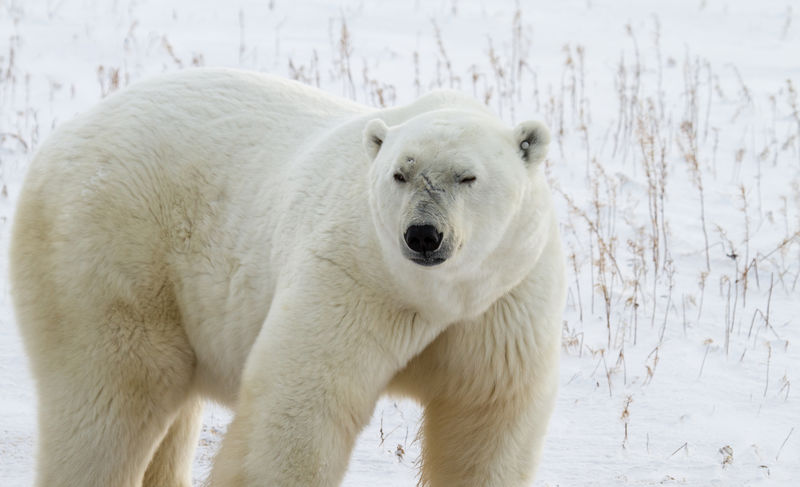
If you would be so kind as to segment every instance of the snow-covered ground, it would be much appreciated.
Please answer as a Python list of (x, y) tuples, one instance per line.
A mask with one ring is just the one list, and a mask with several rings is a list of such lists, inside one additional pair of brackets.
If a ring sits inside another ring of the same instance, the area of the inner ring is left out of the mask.
[[(0, 255), (5, 256), (14, 204), (27, 163), (37, 146), (57, 124), (90, 107), (104, 95), (142, 77), (197, 65), (233, 66), (282, 74), (371, 105), (405, 103), (431, 88), (458, 88), (484, 100), (510, 123), (529, 118), (543, 118), (555, 133), (547, 168), (554, 187), (571, 268), (559, 396), (536, 486), (688, 485), (692, 486), (795, 485), (800, 473), (800, 95), (800, 7), (793, 0), (553, 1), (462, 0), (400, 1), (174, 0), (0, 0)], [(0, 279), (0, 486), (31, 485), (35, 436), (35, 394), (8, 298), (6, 278)], [(419, 445), (416, 435), (420, 412), (413, 403), (385, 399), (354, 450), (345, 486), (415, 485)], [(198, 482), (205, 476), (231, 413), (210, 405), (194, 470)], [(5, 277), (7, 258), (1, 258), (0, 273)]]

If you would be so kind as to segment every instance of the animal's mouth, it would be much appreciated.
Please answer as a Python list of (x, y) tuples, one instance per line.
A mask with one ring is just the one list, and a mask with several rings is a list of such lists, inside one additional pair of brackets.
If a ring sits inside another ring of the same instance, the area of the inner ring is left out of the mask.
[(415, 251), (407, 247), (403, 248), (402, 252), (404, 257), (415, 264), (425, 267), (434, 267), (442, 264), (452, 256), (451, 246), (450, 242), (446, 242), (439, 248), (432, 251)]
[(437, 257), (430, 255), (432, 256), (423, 256), (419, 257), (415, 256), (410, 256), (409, 260), (421, 266), (430, 267), (438, 265), (446, 261), (447, 259), (443, 257)]

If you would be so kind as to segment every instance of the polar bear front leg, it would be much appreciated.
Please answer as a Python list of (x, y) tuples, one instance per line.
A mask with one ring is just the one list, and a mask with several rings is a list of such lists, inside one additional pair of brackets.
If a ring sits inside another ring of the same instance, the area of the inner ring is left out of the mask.
[(271, 306), (269, 315), (253, 347), (246, 364), (236, 408), (236, 415), (226, 435), (211, 474), (211, 485), (215, 487), (273, 486), (290, 487), (324, 487), (340, 485), (357, 435), (369, 420), (376, 401), (389, 379), (400, 366), (399, 352), (380, 339), (382, 323), (379, 315), (371, 312), (369, 305), (354, 299), (351, 289), (345, 296), (314, 292), (277, 295)]
[(438, 399), (426, 405), (423, 429), (422, 485), (433, 487), (522, 487), (530, 485), (541, 454), (547, 423), (552, 411), (552, 402), (550, 398), (540, 397), (504, 397), (494, 401), (470, 404), (470, 401)]
[(434, 487), (522, 487), (530, 484), (538, 463), (548, 422), (554, 405), (558, 381), (558, 362), (560, 351), (560, 297), (554, 287), (552, 299), (535, 280), (524, 283), (496, 303), (480, 319), (451, 326), (400, 373), (394, 382), (398, 392), (408, 391), (424, 405), (422, 469), (422, 485)]

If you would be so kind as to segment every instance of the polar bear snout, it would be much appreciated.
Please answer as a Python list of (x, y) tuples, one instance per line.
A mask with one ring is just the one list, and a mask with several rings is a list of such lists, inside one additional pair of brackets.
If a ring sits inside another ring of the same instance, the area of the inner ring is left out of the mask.
[(406, 257), (417, 264), (425, 266), (434, 266), (443, 263), (449, 256), (449, 252), (444, 244), (443, 234), (434, 225), (428, 224), (415, 224), (409, 226), (404, 233), (403, 238), (406, 246), (405, 253)]
[(440, 247), (443, 234), (436, 229), (433, 225), (412, 225), (405, 231), (404, 238), (406, 243), (410, 249), (418, 253), (427, 253), (435, 251)]

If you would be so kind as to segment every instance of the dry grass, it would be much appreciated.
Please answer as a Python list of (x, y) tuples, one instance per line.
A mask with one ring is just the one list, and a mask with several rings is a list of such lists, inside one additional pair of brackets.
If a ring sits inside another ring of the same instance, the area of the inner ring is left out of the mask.
[[(566, 324), (572, 339), (566, 340), (565, 348), (581, 355), (585, 346), (584, 332), (602, 325), (605, 338), (605, 356), (620, 356), (627, 346), (638, 347), (645, 334), (650, 352), (642, 365), (652, 379), (659, 350), (674, 315), (681, 322), (684, 335), (703, 320), (708, 307), (705, 293), (709, 279), (719, 282), (720, 296), (711, 315), (725, 318), (720, 325), (726, 353), (730, 353), (732, 334), (740, 334), (744, 312), (750, 318), (749, 339), (757, 322), (770, 329), (770, 302), (775, 291), (794, 292), (800, 279), (800, 219), (795, 208), (800, 204), (798, 182), (791, 194), (781, 194), (782, 207), (764, 201), (760, 180), (800, 160), (800, 105), (794, 82), (788, 78), (767, 97), (771, 118), (765, 122), (770, 133), (766, 141), (738, 137), (741, 146), (721, 149), (721, 140), (728, 140), (753, 122), (742, 120), (760, 100), (735, 66), (717, 67), (707, 60), (686, 52), (681, 63), (663, 53), (661, 21), (655, 15), (648, 33), (625, 25), (629, 45), (620, 52), (616, 70), (606, 84), (614, 90), (607, 98), (615, 100), (614, 116), (597, 117), (587, 85), (586, 66), (590, 55), (582, 45), (564, 45), (560, 77), (543, 80), (537, 67), (524, 11), (517, 9), (508, 20), (508, 31), (503, 39), (486, 38), (485, 57), (463, 66), (453, 59), (447, 33), (436, 20), (430, 20), (427, 45), (412, 54), (413, 91), (420, 94), (432, 88), (464, 89), (510, 120), (536, 112), (552, 126), (555, 144), (546, 168), (564, 211), (564, 233), (571, 275), (569, 295), (577, 324)], [(359, 41), (345, 15), (330, 21), (330, 57), (314, 49), (303, 61), (294, 55), (285, 59), (288, 76), (314, 86), (338, 85), (342, 95), (379, 107), (392, 106), (399, 100), (396, 83), (372, 71), (368, 62), (359, 59)], [(39, 142), (41, 129), (37, 114), (29, 102), (30, 78), (17, 64), (19, 34), (10, 31), (0, 63), (0, 101), (16, 109), (5, 110), (0, 141), (6, 153), (30, 154)], [(709, 184), (716, 193), (727, 186), (726, 178), (734, 178), (741, 224), (728, 229), (708, 215)], [(674, 229), (688, 223), (696, 225), (702, 235), (702, 264), (673, 254)], [(136, 75), (125, 60), (118, 65), (97, 65), (96, 76), (101, 98), (129, 84)], [(202, 52), (183, 53), (163, 34), (160, 41), (165, 70), (206, 64)], [(695, 189), (696, 217), (685, 215), (676, 223), (672, 187), (688, 184)], [(562, 188), (552, 164), (574, 166), (578, 155), (584, 169), (582, 191)], [(238, 10), (239, 40), (236, 56), (240, 65), (252, 62), (255, 49), (247, 45), (249, 26), (243, 10)], [(122, 42), (127, 56), (139, 42), (137, 22), (132, 22)], [(753, 241), (754, 228), (763, 236), (763, 228), (781, 227), (782, 237)], [(758, 163), (757, 179), (748, 181), (740, 176), (745, 164)], [(679, 65), (683, 86), (679, 89), (664, 78), (674, 78)], [(762, 287), (760, 276), (766, 272), (771, 276), (768, 295)], [(631, 183), (642, 184), (642, 191), (630, 189)], [(790, 28), (791, 16), (787, 14), (784, 32)], [(54, 82), (51, 97), (62, 88)], [(643, 317), (649, 329), (643, 335)]]
[[(418, 95), (436, 88), (461, 89), (483, 101), (509, 122), (538, 116), (550, 125), (554, 141), (545, 168), (559, 206), (569, 273), (568, 308), (563, 328), (563, 349), (568, 355), (592, 361), (610, 397), (624, 397), (622, 448), (628, 448), (634, 382), (644, 387), (658, 380), (657, 369), (668, 353), (665, 343), (678, 334), (699, 352), (698, 381), (710, 374), (709, 364), (734, 356), (741, 362), (751, 358), (764, 366), (763, 397), (790, 401), (794, 370), (774, 370), (774, 363), (790, 348), (780, 329), (797, 318), (792, 311), (775, 303), (797, 302), (800, 261), (800, 179), (781, 187), (782, 194), (773, 194), (767, 183), (796, 173), (800, 162), (800, 102), (795, 79), (780, 80), (768, 93), (749, 87), (747, 78), (735, 66), (719, 65), (687, 51), (680, 55), (663, 51), (661, 21), (655, 15), (649, 27), (624, 26), (628, 44), (622, 47), (612, 72), (591, 70), (593, 50), (577, 43), (563, 46), (558, 76), (544, 74), (531, 39), (532, 27), (521, 7), (508, 17), (507, 30), (485, 40), (485, 48), (466, 64), (453, 54), (460, 49), (440, 22), (430, 20), (418, 47), (398, 69), (410, 73), (407, 87), (361, 57), (362, 41), (345, 14), (329, 20), (330, 42), (303, 53), (282, 54), (279, 33), (275, 41), (276, 64), (291, 78), (317, 87), (334, 88), (343, 96), (380, 108), (397, 104), (405, 89)], [(31, 100), (31, 75), (17, 64), (21, 41), (17, 29), (4, 33), (6, 47), (0, 55), (0, 169), (29, 156), (58, 119), (42, 119)], [(128, 85), (139, 76), (132, 58), (144, 35), (134, 21), (124, 36), (121, 62), (96, 65), (96, 89), (100, 98)], [(203, 53), (192, 52), (161, 34), (155, 55), (166, 71), (207, 64)], [(235, 58), (241, 66), (257, 66), (257, 48), (248, 44), (248, 34), (259, 28), (238, 11), (239, 36)], [(50, 101), (74, 98), (76, 87), (50, 81)], [(779, 35), (785, 38), (791, 27), (792, 7), (788, 7)], [(402, 458), (409, 443), (392, 441), (395, 455)], [(723, 468), (733, 462), (733, 452), (721, 448)], [(9, 198), (5, 179), (0, 197)], [(689, 451), (688, 441), (673, 452)]]

